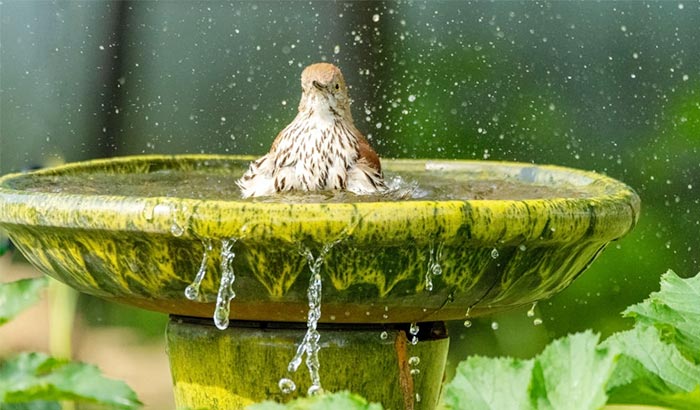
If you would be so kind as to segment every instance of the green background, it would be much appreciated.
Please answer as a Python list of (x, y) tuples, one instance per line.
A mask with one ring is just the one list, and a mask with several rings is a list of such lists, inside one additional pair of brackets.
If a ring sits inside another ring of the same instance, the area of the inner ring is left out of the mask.
[[(642, 216), (634, 233), (611, 246), (567, 291), (538, 305), (535, 316), (544, 322), (537, 327), (523, 310), (475, 322), (468, 330), (461, 323), (451, 324), (454, 360), (472, 352), (531, 356), (551, 338), (590, 327), (606, 335), (627, 325), (618, 312), (658, 288), (659, 275), (669, 268), (686, 277), (698, 272), (700, 205), (700, 6), (698, 2), (349, 2), (120, 2), (86, 1), (80, 2), (2, 1), (0, 8), (0, 174), (58, 162), (143, 153), (200, 153), (263, 154), (279, 131), (294, 117), (300, 91), (299, 75), (305, 65), (324, 60), (340, 65), (352, 90), (354, 120), (384, 158), (450, 158), (508, 160), (563, 165), (605, 173), (634, 187), (642, 198)], [(95, 323), (132, 324), (142, 332), (161, 336), (165, 318), (83, 298), (80, 309)]]

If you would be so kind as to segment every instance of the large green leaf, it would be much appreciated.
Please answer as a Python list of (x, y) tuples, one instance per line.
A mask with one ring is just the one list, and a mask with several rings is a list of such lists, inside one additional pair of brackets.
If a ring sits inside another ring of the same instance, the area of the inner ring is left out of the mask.
[(557, 340), (549, 344), (537, 359), (533, 372), (532, 389), (531, 396), (534, 407), (538, 409), (599, 409), (607, 402), (606, 384), (613, 371), (617, 356), (614, 350), (598, 346), (599, 335), (586, 331)]
[(382, 410), (382, 405), (374, 403), (369, 403), (364, 399), (348, 392), (337, 392), (339, 393), (326, 394), (296, 399), (286, 404), (281, 404), (273, 402), (265, 402), (251, 405), (246, 408), (248, 410), (335, 410), (339, 409), (348, 410)]
[(37, 401), (79, 400), (104, 404), (119, 408), (128, 409), (138, 407), (140, 404), (134, 392), (123, 382), (105, 378), (95, 366), (56, 359), (41, 353), (22, 353), (4, 362), (0, 369), (0, 403), (23, 403)]
[(700, 275), (686, 279), (679, 278), (673, 271), (669, 271), (661, 277), (661, 288), (659, 292), (652, 293), (644, 302), (628, 307), (624, 312), (624, 316), (633, 317), (639, 324), (655, 327), (662, 331), (663, 338), (676, 344), (681, 352), (696, 362), (700, 361)]
[(455, 378), (447, 385), (443, 400), (444, 408), (453, 409), (478, 410), (487, 409), (491, 410), (510, 409), (516, 410), (537, 409), (598, 409), (606, 403), (606, 384), (614, 368), (617, 355), (613, 350), (598, 346), (599, 336), (589, 331), (582, 333), (571, 335), (553, 342), (534, 360), (519, 360), (507, 358), (492, 358), (472, 357), (461, 363), (458, 367)]
[[(641, 372), (637, 372), (638, 377), (647, 377), (644, 372), (648, 371), (657, 376), (674, 392), (684, 391), (689, 392), (700, 386), (700, 366), (690, 361), (684, 357), (675, 345), (666, 343), (661, 340), (659, 330), (651, 326), (637, 325), (634, 329), (612, 335), (605, 344), (622, 351), (624, 355), (634, 359), (642, 365)], [(612, 379), (611, 386), (619, 385), (619, 381)], [(621, 367), (620, 371), (627, 370)]]
[(534, 360), (520, 360), (509, 358), (489, 358), (474, 356), (460, 363), (453, 380), (445, 386), (445, 392), (443, 398), (444, 407), (448, 409), (473, 410), (491, 409), (496, 410), (523, 410), (530, 409), (528, 386), (532, 376)]
[(653, 404), (668, 406), (678, 409), (700, 409), (700, 366), (688, 360), (675, 345), (663, 341), (659, 330), (654, 327), (638, 324), (634, 329), (611, 336), (605, 343), (623, 352), (623, 357), (610, 380), (608, 386), (611, 398), (610, 402), (623, 403)]
[(46, 288), (48, 281), (46, 277), (41, 277), (37, 278), (25, 279), (7, 283), (0, 283), (0, 325), (4, 324), (19, 314), (20, 312), (36, 303), (40, 299), (42, 291)]
[(444, 407), (452, 409), (599, 409), (608, 402), (613, 403), (661, 405), (676, 409), (700, 409), (700, 274), (690, 279), (682, 279), (670, 270), (661, 278), (661, 289), (643, 302), (629, 307), (624, 314), (635, 319), (634, 329), (614, 334), (600, 345), (598, 336), (589, 331), (554, 341), (533, 361), (471, 357), (459, 365), (455, 379), (447, 385), (443, 399)]

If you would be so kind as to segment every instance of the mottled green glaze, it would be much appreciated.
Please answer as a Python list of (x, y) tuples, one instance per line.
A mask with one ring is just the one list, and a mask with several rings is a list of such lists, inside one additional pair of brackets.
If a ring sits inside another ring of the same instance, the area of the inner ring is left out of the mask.
[[(469, 307), (472, 316), (544, 299), (568, 286), (609, 242), (626, 234), (636, 224), (640, 200), (629, 187), (606, 176), (564, 168), (526, 164), (472, 161), (430, 162), (414, 160), (384, 160), (385, 169), (396, 172), (446, 168), (489, 179), (514, 179), (527, 183), (572, 186), (585, 192), (584, 197), (514, 200), (393, 201), (344, 203), (283, 203), (233, 199), (224, 201), (174, 197), (120, 196), (118, 191), (79, 195), (17, 188), (31, 186), (32, 178), (43, 176), (86, 176), (95, 172), (123, 174), (155, 172), (161, 170), (243, 169), (250, 158), (194, 155), (190, 156), (141, 156), (78, 163), (22, 175), (9, 175), (0, 179), (0, 225), (36, 267), (81, 291), (155, 310), (186, 316), (211, 317), (220, 274), (218, 251), (221, 239), (236, 238), (234, 262), (236, 296), (231, 306), (232, 319), (306, 322), (308, 269), (299, 249), (307, 247), (317, 254), (323, 244), (339, 241), (328, 253), (322, 274), (324, 282), (321, 322), (405, 322), (462, 319)], [(187, 300), (182, 293), (198, 271), (206, 239), (213, 242), (201, 303)], [(433, 277), (434, 290), (426, 290), (426, 274), (430, 253), (439, 251), (442, 275)]]
[[(241, 409), (252, 403), (268, 400), (283, 402), (305, 395), (311, 384), (307, 368), (303, 363), (295, 373), (288, 373), (287, 367), (304, 332), (304, 328), (288, 328), (232, 327), (222, 332), (213, 326), (183, 322), (178, 318), (171, 318), (166, 334), (177, 408)], [(408, 342), (405, 330), (387, 329), (382, 339), (382, 329), (325, 328), (321, 331), (320, 374), (323, 388), (328, 391), (348, 390), (361, 395), (370, 401), (382, 403), (385, 409), (434, 409), (438, 402), (449, 344), (446, 334), (428, 337), (414, 345)], [(290, 394), (282, 394), (277, 383), (283, 377), (293, 379), (298, 389)]]

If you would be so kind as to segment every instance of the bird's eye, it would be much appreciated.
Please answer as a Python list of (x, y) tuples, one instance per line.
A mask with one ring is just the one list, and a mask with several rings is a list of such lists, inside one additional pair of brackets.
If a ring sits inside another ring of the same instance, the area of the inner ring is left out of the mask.
[(335, 89), (338, 90), (339, 90), (340, 87), (338, 83), (335, 84)]

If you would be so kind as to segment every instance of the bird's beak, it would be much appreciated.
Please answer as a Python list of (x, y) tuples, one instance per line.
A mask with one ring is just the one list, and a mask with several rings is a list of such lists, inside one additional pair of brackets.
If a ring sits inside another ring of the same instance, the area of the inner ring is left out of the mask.
[(325, 88), (322, 84), (317, 81), (313, 80), (315, 81), (312, 81), (312, 85), (317, 89), (322, 91), (322, 90), (326, 89)]

